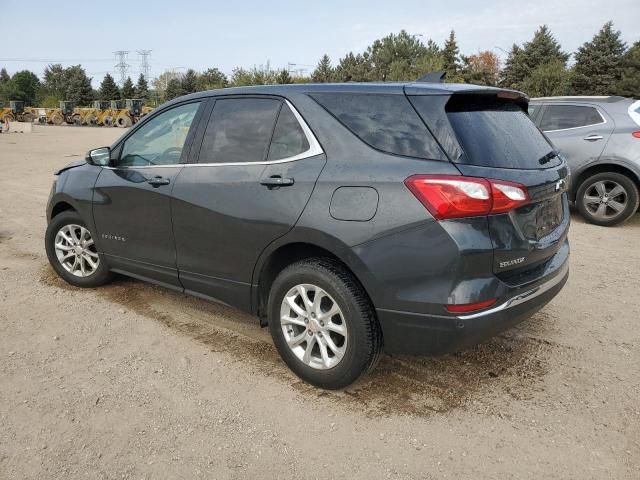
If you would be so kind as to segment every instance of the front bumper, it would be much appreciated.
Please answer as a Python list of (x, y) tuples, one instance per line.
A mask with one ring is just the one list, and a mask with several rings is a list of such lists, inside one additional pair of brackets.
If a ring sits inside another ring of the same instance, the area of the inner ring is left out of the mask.
[(421, 314), (381, 309), (377, 309), (378, 318), (382, 329), (386, 352), (415, 355), (436, 355), (454, 352), (487, 339), (527, 319), (547, 304), (563, 287), (569, 277), (569, 262), (567, 257), (564, 263), (552, 274), (533, 286), (521, 289), (495, 307), (475, 313), (455, 316)]

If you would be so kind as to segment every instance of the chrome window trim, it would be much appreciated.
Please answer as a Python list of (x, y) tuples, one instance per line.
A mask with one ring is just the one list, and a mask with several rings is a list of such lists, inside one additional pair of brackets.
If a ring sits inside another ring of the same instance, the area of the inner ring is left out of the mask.
[(294, 106), (290, 103), (288, 99), (284, 99), (284, 102), (291, 110), (302, 129), (305, 136), (309, 144), (309, 149), (294, 156), (276, 160), (266, 160), (258, 162), (237, 162), (215, 163), (184, 163), (163, 165), (128, 166), (116, 167), (103, 167), (114, 170), (133, 169), (163, 168), (182, 167), (204, 167), (237, 166), (260, 165), (270, 165), (291, 162), (319, 155), (324, 153), (317, 139), (303, 118)]
[(602, 113), (598, 107), (594, 105), (584, 105), (569, 103), (549, 103), (545, 104), (545, 108), (546, 107), (539, 122), (543, 123), (542, 122), (546, 113), (546, 108), (549, 108), (551, 106), (570, 106), (590, 108), (594, 108), (602, 120), (601, 122), (577, 127), (572, 127), (563, 129), (547, 130), (541, 130), (545, 133), (561, 132), (575, 130), (584, 128), (588, 128), (608, 123), (606, 117)]

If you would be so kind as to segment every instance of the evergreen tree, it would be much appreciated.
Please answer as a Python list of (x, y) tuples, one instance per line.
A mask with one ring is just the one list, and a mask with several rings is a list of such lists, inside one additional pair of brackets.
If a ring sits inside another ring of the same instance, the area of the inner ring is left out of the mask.
[(563, 62), (559, 60), (544, 63), (535, 68), (524, 80), (520, 86), (523, 91), (531, 97), (554, 96), (566, 95), (570, 87), (571, 72), (568, 70)]
[(613, 29), (613, 23), (609, 20), (593, 38), (590, 42), (584, 43), (575, 54), (574, 76), (572, 82), (573, 93), (581, 95), (608, 95), (614, 92), (622, 77), (623, 69), (623, 57), (627, 46), (621, 39), (621, 32)]
[(130, 77), (127, 77), (122, 86), (121, 91), (121, 98), (124, 99), (130, 99), (134, 98), (135, 94), (135, 88), (133, 83)]
[(3, 67), (0, 71), (0, 83), (7, 83), (10, 79), (10, 77), (6, 69), (6, 68)]
[(176, 78), (172, 78), (167, 84), (165, 92), (165, 96), (166, 100), (170, 100), (177, 97), (182, 96), (184, 93), (182, 88), (182, 84), (180, 80)]
[(228, 85), (228, 80), (225, 74), (221, 72), (218, 68), (210, 68), (198, 76), (197, 81), (197, 90), (199, 91), (215, 89), (224, 88)]
[(372, 63), (368, 53), (354, 55), (351, 51), (346, 56), (340, 59), (339, 63), (335, 70), (335, 77), (337, 81), (346, 82), (364, 82), (369, 81), (373, 78)]
[(637, 41), (626, 53), (623, 58), (622, 65), (622, 73), (620, 79), (615, 87), (615, 92), (616, 94), (629, 97), (640, 98), (640, 41)]
[(181, 85), (182, 89), (184, 95), (197, 92), (198, 90), (197, 82), (198, 80), (198, 74), (192, 69), (188, 69), (181, 81)]
[(333, 78), (334, 73), (333, 69), (331, 65), (331, 61), (328, 55), (324, 54), (311, 76), (313, 82), (320, 83), (324, 83), (331, 82)]
[(369, 60), (370, 58), (371, 72), (371, 79), (384, 81), (395, 80), (412, 80), (416, 78), (416, 68), (417, 60), (428, 52), (426, 47), (417, 39), (415, 35), (411, 35), (402, 29), (397, 35), (392, 34), (375, 41), (367, 50)]
[(460, 81), (458, 73), (460, 68), (459, 49), (455, 36), (454, 30), (451, 30), (448, 38), (445, 42), (442, 52), (443, 62), (443, 67), (447, 74), (446, 79), (450, 81)]
[(147, 81), (142, 73), (139, 76), (135, 89), (135, 97), (143, 100), (146, 102), (149, 98), (149, 92), (148, 85)]
[(113, 77), (109, 73), (108, 72), (101, 83), (99, 90), (99, 98), (102, 100), (114, 100), (120, 98), (120, 91)]
[(68, 67), (65, 71), (66, 83), (65, 100), (69, 100), (75, 102), (77, 106), (89, 106), (93, 100), (93, 91), (91, 83), (91, 78), (87, 76), (85, 70), (79, 65)]
[(289, 84), (293, 83), (293, 79), (290, 74), (288, 70), (283, 68), (283, 69), (278, 72), (276, 79), (276, 83), (281, 84)]
[(514, 44), (511, 49), (505, 62), (505, 65), (500, 75), (500, 80), (499, 85), (504, 88), (517, 89), (526, 76), (523, 51), (518, 45)]
[(69, 79), (69, 71), (60, 64), (50, 64), (45, 68), (43, 78), (43, 87), (47, 90), (47, 94), (60, 100), (63, 100), (66, 95), (68, 79)]

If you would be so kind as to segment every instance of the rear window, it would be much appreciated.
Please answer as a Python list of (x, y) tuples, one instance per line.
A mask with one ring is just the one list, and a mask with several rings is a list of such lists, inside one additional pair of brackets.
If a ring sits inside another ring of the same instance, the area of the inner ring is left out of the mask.
[(553, 148), (534, 124), (527, 113), (518, 104), (497, 99), (458, 100), (454, 98), (447, 104), (446, 115), (463, 150), (463, 155), (457, 160), (462, 163), (491, 167), (521, 169), (539, 169), (558, 165), (562, 162), (559, 157), (553, 154)]
[(443, 159), (443, 154), (431, 134), (404, 95), (362, 94), (338, 93), (317, 93), (310, 96), (315, 100), (352, 132), (364, 142), (377, 150), (398, 155), (430, 159)]

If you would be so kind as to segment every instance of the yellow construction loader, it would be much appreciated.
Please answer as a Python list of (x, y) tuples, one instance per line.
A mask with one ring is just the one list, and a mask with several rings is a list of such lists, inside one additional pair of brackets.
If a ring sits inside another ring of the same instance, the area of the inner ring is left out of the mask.
[(37, 118), (37, 111), (32, 107), (24, 107), (24, 102), (22, 101), (14, 100), (9, 102), (10, 106), (7, 108), (0, 108), (0, 121), (8, 121), (31, 122)]

